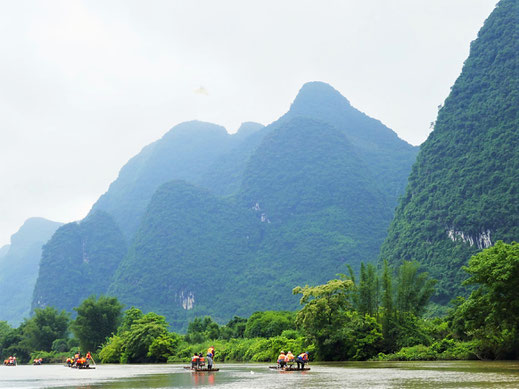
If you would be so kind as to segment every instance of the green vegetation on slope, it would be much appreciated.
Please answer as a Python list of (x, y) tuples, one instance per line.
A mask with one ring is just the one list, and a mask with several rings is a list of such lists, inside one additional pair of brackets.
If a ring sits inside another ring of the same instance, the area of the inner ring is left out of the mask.
[(375, 259), (391, 216), (387, 198), (380, 190), (370, 170), (359, 157), (342, 132), (324, 123), (310, 119), (296, 118), (285, 123), (266, 136), (249, 161), (241, 190), (235, 198), (222, 200), (200, 189), (181, 182), (166, 183), (155, 194), (129, 254), (122, 262), (110, 291), (127, 304), (164, 314), (175, 330), (185, 328), (187, 321), (198, 315), (210, 315), (219, 321), (265, 309), (296, 309), (297, 301), (290, 293), (293, 284), (311, 282), (322, 282), (345, 268), (344, 263), (350, 263), (357, 267), (361, 262)]
[[(253, 123), (244, 124), (238, 133), (231, 136), (221, 127), (201, 122), (184, 123), (175, 127), (160, 140), (147, 147), (123, 167), (118, 178), (93, 208), (105, 210), (129, 239), (131, 244), (121, 263), (109, 290), (126, 303), (165, 315), (175, 329), (185, 328), (189, 320), (198, 315), (210, 315), (219, 321), (265, 309), (292, 310), (297, 307), (297, 299), (289, 293), (293, 284), (325, 282), (348, 263), (357, 268), (361, 261), (375, 261), (391, 217), (394, 202), (405, 180), (416, 151), (385, 126), (353, 108), (348, 101), (329, 85), (313, 82), (303, 86), (289, 112), (265, 128)], [(84, 265), (56, 276), (53, 285), (42, 279), (46, 287), (38, 289), (36, 306), (43, 306), (47, 302), (70, 309), (80, 301), (69, 296), (58, 302), (55, 291), (68, 288), (66, 283), (96, 285), (85, 295), (105, 293), (107, 289), (90, 280)], [(52, 266), (53, 262), (70, 265), (81, 263), (81, 234), (76, 226), (69, 226), (49, 246), (41, 275), (48, 280), (59, 267)], [(188, 184), (183, 188), (178, 182), (159, 186), (178, 177)], [(89, 240), (94, 245), (99, 242), (108, 247), (109, 239)], [(105, 279), (110, 278), (114, 271), (105, 271)]]
[(437, 301), (445, 303), (452, 297), (463, 292), (460, 283), (466, 276), (461, 267), (466, 264), (469, 257), (498, 240), (508, 242), (519, 239), (519, 30), (517, 26), (518, 2), (514, 0), (501, 0), (487, 20), (472, 45), (470, 53), (461, 73), (439, 113), (434, 130), (422, 146), (409, 179), (409, 184), (397, 210), (381, 252), (381, 257), (396, 265), (403, 260), (419, 260), (439, 282)]
[(176, 328), (186, 327), (189, 318), (210, 313), (220, 320), (238, 307), (246, 305), (247, 293), (240, 293), (237, 274), (243, 273), (247, 266), (245, 258), (250, 246), (255, 244), (259, 233), (252, 216), (252, 211), (244, 212), (230, 201), (218, 199), (208, 192), (181, 181), (174, 181), (162, 186), (154, 195), (143, 223), (127, 256), (121, 264), (109, 292), (117, 296), (125, 303), (140, 307), (147, 311), (161, 312), (170, 318), (170, 324)]
[(359, 275), (342, 275), (321, 285), (294, 288), (293, 293), (301, 295), (302, 308), (296, 312), (276, 311), (255, 312), (248, 318), (234, 317), (224, 325), (220, 325), (208, 316), (196, 318), (189, 323), (185, 336), (170, 332), (165, 317), (152, 312), (144, 314), (141, 310), (133, 307), (127, 309), (121, 317), (121, 306), (117, 299), (109, 297), (88, 298), (76, 309), (78, 317), (71, 323), (68, 314), (49, 307), (35, 310), (34, 316), (25, 320), (18, 328), (13, 328), (5, 322), (0, 322), (0, 357), (15, 355), (22, 362), (41, 357), (45, 363), (62, 361), (78, 350), (78, 340), (68, 337), (70, 326), (78, 338), (83, 351), (97, 351), (96, 360), (108, 363), (128, 363), (189, 361), (194, 352), (205, 353), (209, 346), (216, 346), (216, 361), (274, 361), (281, 350), (296, 352), (309, 351), (312, 360), (359, 360), (374, 359), (385, 360), (486, 359), (509, 359), (518, 358), (519, 333), (517, 325), (519, 318), (518, 294), (519, 272), (519, 243), (506, 244), (500, 241), (472, 258), (466, 270), (471, 278), (464, 284), (473, 284), (476, 288), (467, 299), (458, 298), (445, 319), (426, 319), (422, 315), (434, 290), (435, 281), (419, 269), (418, 262), (406, 262), (397, 269), (392, 269), (386, 264), (378, 271), (373, 264), (362, 265)]
[(79, 223), (69, 223), (59, 228), (48, 243), (43, 248), (39, 274), (33, 294), (32, 308), (42, 308), (48, 306), (53, 306), (71, 312), (73, 307), (77, 306), (84, 299), (93, 294), (97, 295), (105, 293), (117, 268), (127, 249), (124, 237), (110, 216), (102, 211), (96, 211)]
[(240, 143), (241, 137), (228, 134), (224, 128), (214, 124), (196, 121), (192, 121), (179, 124), (174, 127), (159, 140), (145, 147), (139, 154), (134, 157), (122, 168), (116, 181), (111, 184), (109, 190), (97, 201), (92, 210), (103, 210), (111, 215), (130, 241), (138, 228), (144, 213), (153, 194), (160, 185), (175, 179), (185, 180), (194, 183), (202, 181), (207, 171), (217, 159), (228, 153)]

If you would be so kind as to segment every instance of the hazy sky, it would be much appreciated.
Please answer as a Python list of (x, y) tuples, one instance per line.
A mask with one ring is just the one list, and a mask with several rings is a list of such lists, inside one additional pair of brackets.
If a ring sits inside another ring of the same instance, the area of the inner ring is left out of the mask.
[(496, 4), (497, 0), (328, 0), (194, 1), (154, 0), (46, 1), (0, 0), (0, 182), (0, 246), (9, 242), (9, 238), (28, 217), (39, 216), (66, 223), (83, 218), (96, 200), (116, 177), (120, 168), (145, 145), (159, 138), (171, 127), (183, 121), (195, 119), (218, 123), (234, 133), (242, 121), (272, 122), (285, 112), (304, 82), (316, 80), (328, 82), (342, 93), (358, 109), (383, 122), (409, 143), (418, 145), (426, 139), (439, 104), (443, 103), (469, 52), (469, 45)]

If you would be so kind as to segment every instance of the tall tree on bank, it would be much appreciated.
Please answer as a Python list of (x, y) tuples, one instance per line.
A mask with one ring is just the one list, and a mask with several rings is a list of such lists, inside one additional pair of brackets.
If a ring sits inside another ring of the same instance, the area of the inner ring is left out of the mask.
[(477, 289), (472, 292), (468, 299), (459, 299), (457, 308), (450, 318), (454, 331), (463, 339), (474, 338), (477, 342), (477, 348), (480, 358), (514, 359), (518, 357), (519, 341), (519, 243), (515, 242), (508, 244), (499, 241), (492, 247), (484, 250), (471, 258), (467, 267), (464, 268), (471, 277), (464, 283), (468, 285), (476, 285)]
[(77, 313), (77, 317), (72, 323), (71, 327), (74, 334), (79, 341), (81, 349), (85, 352), (97, 350), (106, 339), (115, 333), (121, 321), (122, 313), (122, 305), (115, 297), (100, 296), (97, 300), (95, 296), (91, 296), (82, 302), (80, 306), (74, 309)]
[(471, 46), (470, 54), (444, 105), (439, 111), (434, 129), (422, 147), (412, 170), (406, 192), (397, 209), (386, 240), (381, 249), (381, 258), (386, 259), (393, 265), (406, 261), (418, 260), (439, 282), (436, 301), (446, 304), (454, 295), (466, 293), (460, 284), (467, 274), (461, 269), (472, 255), (500, 240), (507, 242), (519, 239), (519, 32), (518, 24), (519, 2), (515, 0), (501, 0), (486, 21)]

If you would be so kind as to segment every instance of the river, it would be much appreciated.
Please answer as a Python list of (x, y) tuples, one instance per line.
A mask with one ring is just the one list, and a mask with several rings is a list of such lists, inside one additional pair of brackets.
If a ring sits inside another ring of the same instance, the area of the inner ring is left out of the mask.
[(311, 370), (303, 372), (282, 372), (268, 369), (268, 364), (217, 364), (221, 371), (210, 373), (196, 373), (183, 369), (183, 365), (98, 365), (95, 370), (84, 370), (72, 369), (59, 365), (0, 367), (0, 388), (86, 388), (90, 389), (103, 388), (188, 388), (202, 386), (212, 386), (220, 388), (409, 388), (417, 389), (440, 388), (519, 388), (519, 362), (447, 361), (449, 362), (357, 362), (310, 364)]

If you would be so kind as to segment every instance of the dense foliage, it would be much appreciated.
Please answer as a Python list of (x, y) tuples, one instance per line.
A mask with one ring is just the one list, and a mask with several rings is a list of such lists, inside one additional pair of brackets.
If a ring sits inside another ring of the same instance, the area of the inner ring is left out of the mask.
[[(171, 332), (165, 317), (152, 312), (145, 313), (134, 307), (127, 309), (119, 321), (120, 304), (114, 297), (88, 298), (76, 310), (79, 316), (71, 325), (67, 314), (50, 307), (36, 310), (34, 316), (26, 320), (16, 329), (0, 321), (0, 356), (16, 355), (21, 363), (41, 356), (45, 363), (60, 362), (79, 349), (96, 351), (95, 359), (107, 363), (145, 363), (189, 361), (194, 353), (205, 353), (210, 346), (216, 347), (216, 361), (274, 361), (280, 351), (309, 352), (312, 360), (408, 360), (517, 358), (519, 341), (519, 295), (519, 243), (508, 244), (498, 241), (495, 246), (487, 249), (472, 258), (465, 270), (471, 277), (465, 282), (475, 287), (469, 298), (455, 300), (446, 318), (426, 319), (423, 315), (436, 283), (420, 270), (417, 262), (405, 262), (397, 269), (390, 268), (386, 262), (378, 270), (373, 264), (362, 265), (357, 276), (353, 271), (320, 285), (294, 288), (293, 293), (300, 295), (302, 307), (297, 312), (279, 311), (259, 311), (246, 318), (235, 316), (223, 326), (209, 317), (198, 317), (189, 323), (186, 335)], [(69, 326), (79, 339), (69, 337)]]
[(82, 350), (96, 350), (104, 342), (106, 338), (112, 335), (118, 327), (121, 317), (121, 312), (123, 307), (115, 297), (100, 296), (97, 300), (95, 296), (90, 296), (81, 303), (78, 307), (73, 309), (78, 313), (76, 319), (72, 322), (71, 328), (78, 341)]
[(43, 247), (38, 279), (35, 286), (33, 297), (32, 308), (52, 306), (72, 312), (73, 307), (77, 306), (86, 298), (91, 295), (99, 295), (106, 292), (113, 275), (126, 251), (126, 242), (120, 230), (109, 215), (100, 211), (96, 211), (79, 223), (69, 223), (59, 228), (48, 243)]
[(69, 325), (70, 321), (68, 313), (64, 311), (58, 312), (54, 307), (47, 307), (44, 309), (36, 309), (32, 318), (26, 318), (18, 328), (13, 328), (5, 322), (0, 322), (0, 357), (5, 359), (10, 355), (16, 356), (21, 363), (27, 362), (32, 352), (36, 350), (46, 352), (59, 351), (64, 342), (68, 350), (73, 343), (69, 343)]
[(513, 359), (519, 357), (519, 243), (505, 244), (499, 240), (494, 246), (483, 251), (470, 259), (469, 264), (465, 269), (471, 276), (464, 284), (478, 286), (466, 300), (461, 298), (456, 301), (456, 311), (450, 314), (452, 326), (457, 336), (465, 340), (473, 338), (476, 342), (476, 351), (481, 358)]
[(428, 271), (439, 280), (437, 301), (445, 303), (457, 295), (466, 292), (460, 282), (467, 276), (461, 269), (471, 256), (498, 240), (509, 242), (519, 239), (519, 71), (519, 30), (517, 26), (518, 2), (514, 0), (502, 0), (486, 21), (472, 45), (469, 56), (444, 105), (439, 112), (433, 132), (422, 146), (411, 174), (406, 192), (398, 207), (380, 256), (395, 265), (404, 260), (416, 260), (425, 265)]

